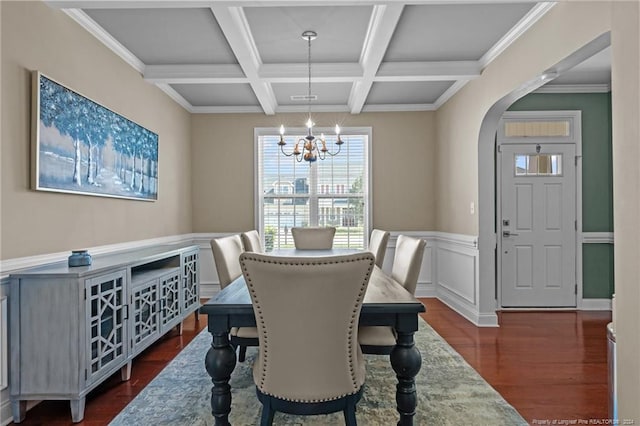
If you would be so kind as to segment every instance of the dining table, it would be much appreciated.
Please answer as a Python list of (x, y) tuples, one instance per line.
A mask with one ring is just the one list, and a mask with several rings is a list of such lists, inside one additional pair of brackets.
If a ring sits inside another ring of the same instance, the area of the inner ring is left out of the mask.
[[(426, 311), (425, 306), (402, 286), (376, 265), (370, 278), (361, 309), (359, 320), (360, 326), (392, 326), (396, 332), (396, 344), (389, 356), (390, 364), (397, 377), (396, 394), (396, 401), (399, 418), (397, 426), (412, 425), (418, 401), (415, 384), (415, 377), (421, 368), (422, 358), (414, 343), (414, 334), (418, 329), (418, 315)], [(230, 343), (229, 333), (232, 327), (256, 327), (255, 316), (250, 296), (243, 276), (241, 275), (204, 304), (199, 311), (208, 316), (208, 330), (212, 337), (212, 343), (205, 356), (205, 367), (213, 382), (211, 390), (211, 407), (216, 426), (228, 426), (232, 403), (231, 388), (229, 381), (237, 360), (235, 349)], [(341, 249), (309, 250), (289, 249), (280, 249), (265, 254), (274, 256), (303, 257), (334, 256), (360, 252), (363, 250)]]

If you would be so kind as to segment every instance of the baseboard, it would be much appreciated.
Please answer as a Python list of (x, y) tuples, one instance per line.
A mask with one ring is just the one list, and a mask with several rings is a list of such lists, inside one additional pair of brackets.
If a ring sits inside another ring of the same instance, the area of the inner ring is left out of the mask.
[(579, 310), (606, 311), (612, 311), (612, 306), (611, 299), (604, 298), (594, 299), (588, 298), (590, 299), (582, 299), (578, 307)]
[(436, 296), (439, 300), (473, 324), (479, 327), (499, 327), (497, 313), (480, 313), (476, 306), (465, 302), (451, 293), (446, 289), (442, 287), (438, 287)]
[(13, 421), (10, 399), (9, 394), (9, 390), (5, 388), (0, 394), (0, 426), (5, 426)]
[(436, 297), (436, 290), (435, 285), (431, 282), (418, 282), (415, 293), (415, 297), (420, 298), (429, 298)]

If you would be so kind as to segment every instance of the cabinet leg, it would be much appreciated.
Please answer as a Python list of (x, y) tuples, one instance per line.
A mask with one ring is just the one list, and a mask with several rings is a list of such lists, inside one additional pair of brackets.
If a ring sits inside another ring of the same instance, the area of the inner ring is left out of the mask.
[(183, 334), (183, 325), (184, 321), (181, 321), (177, 326), (179, 335), (182, 336)]
[(130, 379), (131, 373), (132, 362), (130, 361), (120, 369), (121, 376), (121, 380), (123, 381), (127, 381)]
[(14, 423), (21, 423), (24, 419), (26, 415), (27, 401), (17, 400), (19, 401), (11, 401), (13, 420)]
[(72, 422), (77, 423), (82, 421), (84, 417), (85, 403), (85, 398), (83, 397), (77, 400), (71, 400), (70, 403), (72, 418)]

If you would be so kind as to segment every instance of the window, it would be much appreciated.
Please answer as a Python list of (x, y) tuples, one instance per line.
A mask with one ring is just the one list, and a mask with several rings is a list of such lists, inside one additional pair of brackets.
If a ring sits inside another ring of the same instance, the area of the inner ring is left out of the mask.
[(515, 154), (515, 176), (562, 176), (562, 154)]
[[(369, 162), (370, 128), (344, 128), (341, 137), (344, 143), (339, 154), (310, 164), (305, 161), (297, 162), (294, 156), (286, 157), (280, 152), (278, 128), (268, 129), (256, 129), (257, 176), (256, 181), (256, 201), (259, 230), (265, 241), (265, 250), (294, 247), (290, 227), (319, 226), (333, 226), (337, 228), (334, 243), (335, 248), (364, 248), (368, 239), (369, 217)], [(297, 129), (301, 134), (285, 136), (285, 152), (290, 153), (297, 140), (304, 136), (303, 129)], [(327, 136), (326, 141), (332, 152), (335, 151), (335, 136)]]

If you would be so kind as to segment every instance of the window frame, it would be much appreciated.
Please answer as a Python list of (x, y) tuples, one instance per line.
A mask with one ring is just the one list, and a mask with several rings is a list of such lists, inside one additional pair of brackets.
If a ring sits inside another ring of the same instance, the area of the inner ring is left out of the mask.
[[(372, 193), (372, 127), (347, 127), (341, 128), (341, 136), (360, 135), (364, 135), (368, 138), (364, 145), (365, 153), (364, 159), (363, 198), (364, 202), (363, 249), (367, 248), (372, 222), (372, 204), (373, 200)], [(260, 137), (265, 136), (275, 136), (279, 137), (279, 127), (256, 127), (254, 130), (254, 224), (259, 233), (264, 244), (264, 219), (263, 215), (264, 211), (262, 207), (263, 199), (263, 183), (260, 176), (260, 153), (261, 149), (260, 142)], [(296, 127), (294, 128), (287, 128), (287, 134), (291, 135), (296, 134), (303, 135), (307, 133), (307, 129), (303, 127)], [(314, 127), (314, 134), (333, 134), (334, 129), (327, 127)], [(329, 195), (319, 192), (313, 197), (310, 195), (304, 195), (305, 197), (314, 198), (318, 200), (322, 198), (335, 198), (335, 195)], [(317, 159), (318, 163), (324, 160)], [(312, 163), (312, 167), (316, 167)]]

